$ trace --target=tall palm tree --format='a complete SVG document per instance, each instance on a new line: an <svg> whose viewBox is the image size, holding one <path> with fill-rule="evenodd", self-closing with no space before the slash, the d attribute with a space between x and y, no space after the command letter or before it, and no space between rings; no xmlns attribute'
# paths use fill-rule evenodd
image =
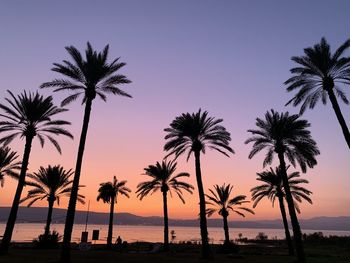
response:
<svg viewBox="0 0 350 263"><path fill-rule="evenodd" d="M302 241L301 229L298 221L292 195L288 182L287 170L286 166L285 157L295 167L297 163L301 168L302 172L306 173L307 167L311 168L318 163L314 157L320 153L315 141L312 138L309 130L307 129L310 125L307 120L299 119L299 115L289 115L289 113L279 113L272 110L265 113L265 119L256 118L256 122L257 130L248 130L253 136L245 141L246 144L253 142L253 146L248 158L250 159L263 149L268 150L263 163L264 167L273 161L274 154L277 154L280 165L282 179L292 225L298 259L301 262L305 262L305 256Z"/></svg>
<svg viewBox="0 0 350 263"><path fill-rule="evenodd" d="M178 196L183 203L185 203L182 190L184 190L192 194L192 190L195 188L191 184L181 181L182 177L187 177L191 176L187 173L180 173L176 175L173 175L176 169L177 163L174 161L169 161L168 163L165 159L162 163L157 162L156 165L150 165L146 168L144 168L146 176L152 177L150 181L141 182L137 187L138 188L136 192L141 201L146 195L152 194L158 190L162 191L163 197L163 202L164 224L164 250L167 251L169 247L169 241L168 218L167 197L167 193L173 190Z"/></svg>
<svg viewBox="0 0 350 263"><path fill-rule="evenodd" d="M176 158L177 158L188 150L187 157L187 161L188 161L193 151L195 158L195 164L197 185L200 203L200 224L202 244L202 256L206 258L211 256L211 252L208 240L208 236L206 214L206 207L204 190L202 180L200 160L200 154L205 152L206 147L216 150L229 157L229 153L234 153L233 149L228 145L231 139L230 134L223 126L219 125L223 120L212 117L208 117L208 112L206 111L202 112L200 108L197 113L184 113L173 120L169 128L163 130L168 133L165 137L167 141L164 147L164 151L169 151L169 153L166 157L174 154Z"/></svg>
<svg viewBox="0 0 350 263"><path fill-rule="evenodd" d="M4 120L0 122L0 133L7 133L0 140L6 146L14 139L19 136L25 140L25 145L20 174L16 191L0 249L3 252L7 252L9 247L16 218L21 195L25 181L26 173L33 139L37 136L43 148L46 138L53 144L59 153L61 153L61 149L57 141L52 135L62 135L74 138L63 126L71 124L63 120L55 120L51 119L57 114L68 110L54 106L51 96L45 97L36 93L24 92L17 97L10 91L8 91L10 98L5 99L9 105L0 104L0 108L4 113L0 115Z"/></svg>
<svg viewBox="0 0 350 263"><path fill-rule="evenodd" d="M225 238L225 245L230 243L228 222L229 210L245 218L244 212L248 212L254 215L254 211L241 205L245 203L249 203L249 201L245 201L246 197L245 195L239 195L231 198L231 194L233 187L229 184L227 185L223 184L222 186L216 185L213 186L214 189L209 189L211 195L205 195L210 200L206 203L212 207L207 209L207 213L208 217L212 216L216 212L223 217L223 222Z"/></svg>
<svg viewBox="0 0 350 263"><path fill-rule="evenodd" d="M114 204L118 202L117 201L118 194L123 195L129 198L129 193L132 191L127 187L125 186L127 181L118 181L115 175L112 182L109 182L101 183L99 188L98 191L99 193L97 197L98 202L101 198L104 203L109 203L110 205L110 209L109 226L107 240L107 248L111 248L112 244L113 224L114 208Z"/></svg>
<svg viewBox="0 0 350 263"><path fill-rule="evenodd" d="M271 169L257 174L258 177L257 180L264 183L255 187L250 190L252 194L252 199L254 202L253 207L255 208L261 200L265 197L271 201L273 207L276 197L278 200L280 209L283 223L285 231L286 239L290 255L294 255L294 251L290 234L288 224L287 217L284 204L285 194L282 178L281 171L280 167L276 167L275 170ZM308 196L313 193L305 188L299 185L303 183L308 183L307 179L300 179L300 172L293 172L288 175L288 184L290 188L291 193L294 200L294 205L298 213L300 213L300 209L298 203L304 200L312 204L312 199Z"/></svg>
<svg viewBox="0 0 350 263"><path fill-rule="evenodd" d="M70 244L73 227L78 190L84 151L93 100L98 96L105 102L107 98L107 94L119 95L128 97L132 97L118 87L120 85L132 82L125 77L117 72L127 64L120 63L118 58L109 63L107 62L109 47L108 45L99 53L93 49L88 41L84 59L79 51L73 46L65 47L74 62L63 60L63 64L55 63L52 70L61 74L67 78L55 80L41 84L41 88L46 88L53 87L55 92L60 91L74 92L62 101L62 106L70 103L76 100L79 96L83 97L82 102L85 106L83 121L78 150L74 177L71 196L69 202L65 226L61 257L62 262L70 262Z"/></svg>
<svg viewBox="0 0 350 263"><path fill-rule="evenodd" d="M30 181L26 181L26 185L33 187L30 191L29 189L27 196L20 201L21 203L29 200L28 207L32 206L36 201L46 199L48 203L48 211L44 235L47 238L50 232L50 228L52 217L53 208L55 201L59 205L61 196L70 196L72 182L71 177L74 173L71 169L67 171L60 165L52 166L49 165L47 168L41 166L38 172L31 174L26 175L32 180ZM85 203L83 195L78 195L78 201L84 204Z"/></svg>
<svg viewBox="0 0 350 263"><path fill-rule="evenodd" d="M350 46L350 39L346 40L332 55L330 47L325 38L322 38L320 42L311 47L304 49L305 56L295 56L290 59L299 65L289 71L294 75L285 82L288 91L298 90L297 94L286 104L293 103L293 107L301 104L300 112L303 113L308 106L312 110L320 99L325 105L328 97L331 103L339 123L348 146L350 149L350 133L345 120L343 116L336 97L337 96L346 104L350 104L344 92L337 84L350 84L350 57L344 57L343 54Z"/></svg>
<svg viewBox="0 0 350 263"><path fill-rule="evenodd" d="M19 171L21 168L21 162L16 160L18 157L17 152L13 151L8 147L0 147L0 184L2 188L4 185L4 178L5 176L9 176L13 178L18 179L18 173L15 171Z"/></svg>

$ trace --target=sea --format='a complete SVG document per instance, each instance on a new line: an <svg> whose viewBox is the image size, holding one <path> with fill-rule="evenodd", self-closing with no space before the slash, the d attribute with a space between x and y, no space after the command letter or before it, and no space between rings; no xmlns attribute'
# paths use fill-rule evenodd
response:
<svg viewBox="0 0 350 263"><path fill-rule="evenodd" d="M123 241L132 242L162 242L163 238L164 228L160 226L124 225L114 225L113 234L114 242L119 235ZM29 242L44 232L44 224L38 223L17 223L15 227L12 238L13 241L22 242ZM255 238L259 232L263 232L265 234L271 239L284 239L284 230L280 229L230 228L230 239L237 239L239 236L251 239ZM187 227L169 226L169 239L174 243L191 241L192 242L198 242L200 239L200 231L198 227ZM108 227L107 225L88 225L86 229L89 241L96 243L102 243L106 242ZM210 243L222 243L224 236L224 230L220 227L209 227L208 230ZM326 236L334 235L339 236L350 236L350 231L315 230L311 230L303 229L303 233L309 234L316 232L321 232ZM75 224L73 229L72 240L74 242L80 242L82 232L85 231L85 224ZM51 224L51 230L55 230L62 235L64 228L64 224ZM98 240L92 241L92 234L93 230L98 230ZM6 224L0 224L0 236L4 232Z"/></svg>

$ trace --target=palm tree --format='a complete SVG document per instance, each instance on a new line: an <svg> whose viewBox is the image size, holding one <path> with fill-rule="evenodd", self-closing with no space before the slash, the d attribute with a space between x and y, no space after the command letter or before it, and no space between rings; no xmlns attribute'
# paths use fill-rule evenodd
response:
<svg viewBox="0 0 350 263"><path fill-rule="evenodd" d="M230 134L223 126L219 125L223 120L212 117L208 117L208 111L201 112L201 108L197 113L184 113L173 120L169 127L163 130L168 133L165 137L167 141L164 147L164 151L169 151L169 153L166 157L174 154L176 158L177 158L188 150L187 157L187 161L188 161L193 151L195 158L195 164L197 185L199 197L200 213L200 224L202 244L202 256L206 258L211 256L211 253L208 241L208 236L206 214L206 207L204 190L202 180L200 160L201 151L204 155L206 147L216 150L229 157L229 153L234 153L233 149L228 145L231 139Z"/></svg>
<svg viewBox="0 0 350 263"><path fill-rule="evenodd" d="M84 59L79 51L73 46L65 47L74 62L63 60L63 64L54 63L52 70L59 73L69 79L55 79L50 82L43 83L40 88L55 87L54 91L67 91L75 93L70 95L62 101L62 106L68 104L77 99L80 95L84 97L81 103L85 104L85 109L77 156L76 164L71 196L69 202L65 226L61 257L61 262L70 262L70 244L73 227L78 190L84 151L88 128L92 104L93 101L97 96L106 102L106 94L110 94L131 97L130 95L120 89L118 85L126 84L132 82L123 75L118 74L118 70L125 66L125 63L120 63L118 58L109 63L107 61L109 48L108 44L100 54L93 49L88 41Z"/></svg>
<svg viewBox="0 0 350 263"><path fill-rule="evenodd" d="M299 119L299 115L289 115L289 113L279 113L272 110L265 113L265 120L257 118L256 121L257 130L247 130L254 136L245 141L246 144L252 142L254 143L251 151L249 155L249 160L262 150L266 149L267 153L263 162L264 167L273 161L274 154L277 154L280 165L282 179L292 225L298 259L301 262L305 262L305 256L302 241L301 229L298 221L291 191L288 182L285 158L295 167L297 162L305 174L307 167L311 168L318 163L314 157L320 153L315 142L312 138L309 130L307 129L310 125L307 120Z"/></svg>
<svg viewBox="0 0 350 263"><path fill-rule="evenodd" d="M9 176L13 178L18 179L18 173L15 171L19 171L21 168L21 162L15 160L18 158L17 152L13 151L8 147L0 147L0 184L2 188L4 185L4 178L5 176Z"/></svg>
<svg viewBox="0 0 350 263"><path fill-rule="evenodd" d="M305 56L298 56L291 57L292 61L296 62L299 65L289 71L294 75L285 82L288 91L298 90L297 94L286 104L292 103L296 106L302 103L300 113L303 113L308 106L312 110L320 99L325 105L328 97L331 103L339 123L348 146L350 149L350 133L338 103L336 96L337 96L346 104L350 104L345 94L338 84L350 84L350 57L344 57L343 54L350 46L350 38L346 41L331 55L330 47L325 38L322 38L320 42L312 47L304 49Z"/></svg>
<svg viewBox="0 0 350 263"><path fill-rule="evenodd" d="M136 192L141 201L146 195L152 194L158 190L162 191L163 197L164 226L164 250L167 251L169 247L169 240L168 219L167 196L168 190L171 195L171 189L175 192L183 203L185 203L182 190L184 190L192 194L193 186L185 182L178 180L183 177L187 177L191 176L187 173L180 173L176 175L173 175L176 169L177 164L175 161L171 161L167 162L166 160L161 163L157 162L156 165L150 165L146 168L144 168L146 175L152 178L150 181L146 181L138 184Z"/></svg>
<svg viewBox="0 0 350 263"><path fill-rule="evenodd" d="M222 186L214 185L214 189L209 189L211 195L205 195L210 200L206 203L212 207L207 209L207 213L208 217L212 216L216 212L223 217L223 222L225 238L225 245L230 243L228 222L229 210L245 218L244 212L248 212L254 215L254 211L241 205L245 203L249 203L249 201L245 201L246 197L245 195L239 195L231 198L231 194L233 187L229 184L227 185L223 184Z"/></svg>
<svg viewBox="0 0 350 263"><path fill-rule="evenodd" d="M61 196L70 196L72 182L71 177L74 173L71 169L67 171L60 165L52 166L49 165L47 168L41 167L37 173L30 174L26 175L33 181L26 181L26 184L34 188L28 191L27 196L20 201L21 203L30 200L27 206L29 207L37 201L46 199L48 203L48 212L45 229L44 236L46 238L49 236L52 217L53 207L56 200L58 206L59 205ZM78 195L78 201L84 204L85 203L83 195Z"/></svg>
<svg viewBox="0 0 350 263"><path fill-rule="evenodd" d="M26 173L33 139L37 136L42 147L44 146L46 137L53 144L59 153L61 153L61 149L57 141L52 135L62 135L74 138L63 126L68 125L71 123L63 120L53 120L52 117L59 113L67 111L67 109L60 108L53 105L52 96L44 97L36 93L24 92L17 97L9 90L10 98L5 98L9 105L0 104L0 108L5 113L0 116L6 120L0 121L0 133L8 133L0 139L0 143L4 143L6 147L12 140L18 137L25 139L25 145L20 174L16 191L0 249L3 252L7 252L9 247L16 218L21 195L25 181Z"/></svg>
<svg viewBox="0 0 350 263"><path fill-rule="evenodd" d="M252 196L252 200L254 201L253 207L255 208L261 200L265 197L271 201L273 207L276 198L276 196L278 200L282 218L285 231L286 239L290 255L294 255L294 251L290 234L288 224L287 217L284 204L285 193L281 173L281 169L277 166L274 171L271 167L269 171L265 171L257 174L258 177L257 180L264 183L251 189ZM312 199L308 196L313 193L305 188L299 185L303 183L308 183L307 179L300 179L300 172L294 172L288 175L288 184L290 188L291 193L294 200L294 205L298 213L300 213L300 209L298 203L304 200L312 204Z"/></svg>
<svg viewBox="0 0 350 263"><path fill-rule="evenodd" d="M125 186L125 185L127 181L118 181L116 177L115 175L112 182L109 182L101 183L99 188L98 191L99 193L97 197L98 202L101 198L104 203L109 203L110 205L110 209L109 226L107 240L107 248L111 248L112 244L113 224L114 208L114 204L118 202L117 201L118 194L123 195L129 198L129 194L127 193L131 192L131 190Z"/></svg>

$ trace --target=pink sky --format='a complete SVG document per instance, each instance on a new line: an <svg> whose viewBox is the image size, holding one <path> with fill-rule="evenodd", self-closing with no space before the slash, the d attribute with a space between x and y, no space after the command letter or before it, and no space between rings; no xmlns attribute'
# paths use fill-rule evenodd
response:
<svg viewBox="0 0 350 263"><path fill-rule="evenodd" d="M270 108L297 113L299 109L283 106L293 95L286 93L283 83L290 75L289 70L293 65L289 58L294 55L302 55L303 48L313 45L324 35L335 49L349 37L348 28L350 20L347 12L350 6L345 0L331 6L321 3L315 7L312 3L296 2L283 5L268 1L251 3L200 1L177 1L172 2L154 1L150 4L131 1L127 3L105 2L101 5L91 1L89 5L79 1L71 4L68 10L63 2L50 4L43 2L28 3L9 1L0 9L2 44L0 56L0 82L2 102L8 88L16 94L25 89L35 91L40 84L60 76L50 71L53 62L60 62L68 57L63 47L73 44L83 52L88 41L99 50L110 43L110 59L118 57L127 64L121 72L134 82L122 88L135 98L110 97L107 103L94 100L84 159L81 181L86 187L81 191L91 202L92 211L109 211L108 205L96 201L98 184L111 180L115 174L119 180L128 180L128 186L135 192L137 184L147 178L142 175L143 168L163 159L164 131L172 120L183 112L193 112L201 108L208 111L211 116L224 119L223 124L232 135L232 147L237 153L229 158L210 150L202 159L202 170L205 190L215 184L230 183L234 185L234 194L245 194L250 198L249 190L256 185L255 174L262 171L263 152L250 161L247 157L251 146L243 144L249 135L246 130L254 127L256 117L261 117ZM308 111L302 116L312 123L311 132L321 151L317 166L303 175L311 183L307 186L313 193L313 205L301 205L302 217L350 215L349 206L349 152L331 107L319 104L313 111ZM70 130L76 138L73 142L65 138L58 138L63 150L61 157L49 143L42 150L37 140L33 145L29 168L30 173L42 166L61 164L67 169L74 168L82 119L83 107L77 102L69 106L70 111L60 117L72 122ZM140 202L133 193L130 199L121 197L115 210L142 215L162 215L161 193L156 193ZM169 202L169 215L173 218L195 218L198 214L198 195L196 191L193 196L187 195L185 206L176 197ZM257 207L255 216L248 215L247 219L263 219L280 218L278 207L272 208L268 201L264 201ZM10 206L16 185L13 180L7 179L1 191L0 206ZM178 159L178 172L190 172L189 182L196 186L193 159L186 163L186 157ZM22 156L23 141L18 140L10 146ZM350 126L350 106L341 105L346 120ZM55 101L59 103L66 94L54 94ZM323 17L329 13L338 15L327 21ZM67 208L67 199L61 202L61 208ZM46 90L41 92L51 96L51 91ZM78 205L78 209L85 210L86 206ZM44 201L37 206L46 206ZM298 17L291 16L297 11Z"/></svg>

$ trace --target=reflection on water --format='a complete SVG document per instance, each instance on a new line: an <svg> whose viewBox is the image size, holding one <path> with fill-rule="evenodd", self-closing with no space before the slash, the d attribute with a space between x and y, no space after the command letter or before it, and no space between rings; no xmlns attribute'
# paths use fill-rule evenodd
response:
<svg viewBox="0 0 350 263"><path fill-rule="evenodd" d="M114 225L113 235L114 239L120 236L123 240L130 242L140 241L157 242L162 242L163 238L163 226L140 226L118 225ZM13 235L13 241L30 241L32 240L44 232L44 224L38 224L16 224ZM268 235L269 238L284 238L284 229L264 229L232 228L230 231L230 237L235 240L241 232L243 237L251 238L255 238L259 232L263 232ZM200 232L198 227L173 227L169 226L169 230L175 230L175 242L184 241L196 241L200 240ZM87 229L89 233L89 240L91 240L93 230L100 230L99 240L97 243L105 242L106 240L108 227L107 225L89 225ZM218 227L209 227L208 230L211 243L221 243L224 237L223 229ZM303 230L303 233L312 233L321 231L325 235L350 236L350 231L309 230ZM81 224L76 224L74 227L72 241L78 242L80 240L81 232L85 230L85 225ZM53 224L50 230L55 230L62 234L63 234L64 224ZM0 224L0 234L4 233L5 224Z"/></svg>

